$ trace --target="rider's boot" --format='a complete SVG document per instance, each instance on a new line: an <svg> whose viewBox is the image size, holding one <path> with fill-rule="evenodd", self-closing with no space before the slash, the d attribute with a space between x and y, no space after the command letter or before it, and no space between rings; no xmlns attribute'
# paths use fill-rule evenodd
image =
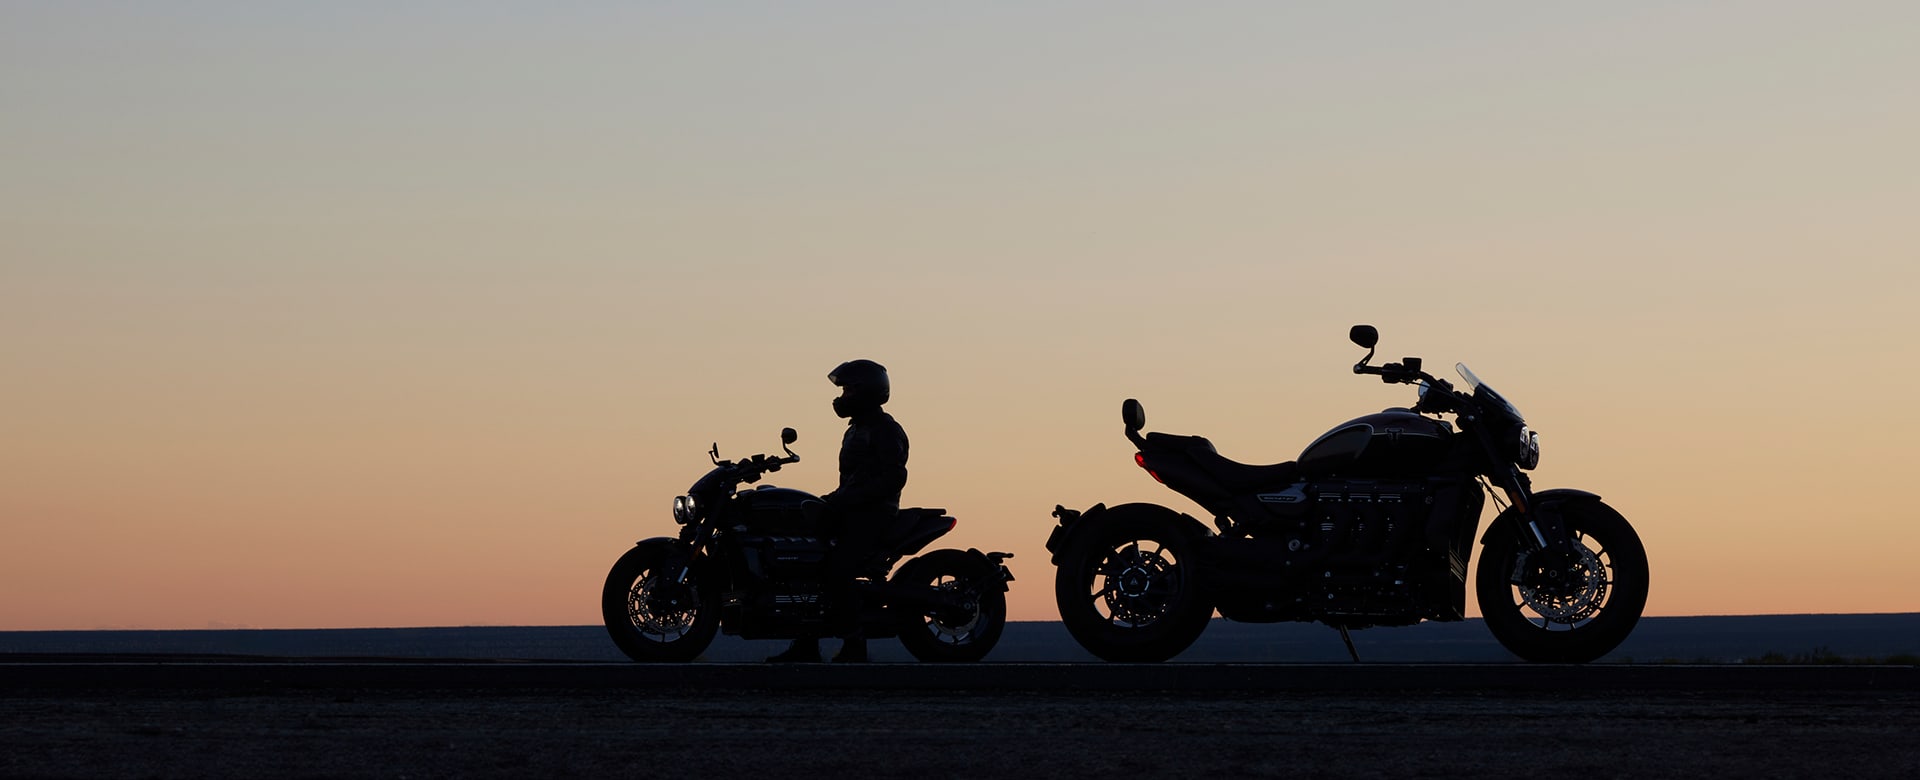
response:
<svg viewBox="0 0 1920 780"><path fill-rule="evenodd" d="M800 638L794 640L787 650L779 654L766 658L767 663L818 663L823 660L820 651L818 638Z"/></svg>
<svg viewBox="0 0 1920 780"><path fill-rule="evenodd" d="M832 659L834 663L868 662L867 643L863 632L856 631L844 639L840 649Z"/></svg>
<svg viewBox="0 0 1920 780"><path fill-rule="evenodd" d="M856 581L844 581L836 587L835 602L839 607L837 618L845 633L841 647L832 660L837 663L868 661L867 646L863 622L865 602L864 584Z"/></svg>

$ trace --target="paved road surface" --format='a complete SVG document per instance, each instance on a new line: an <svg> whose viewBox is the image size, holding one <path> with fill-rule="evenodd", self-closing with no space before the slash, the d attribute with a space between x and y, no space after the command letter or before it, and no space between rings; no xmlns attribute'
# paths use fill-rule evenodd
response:
<svg viewBox="0 0 1920 780"><path fill-rule="evenodd" d="M1913 778L1920 774L1920 692L1909 684L1769 689L1765 685L1645 686L1563 677L1573 690L1499 684L1482 691L1435 685L1394 690L1318 686L1253 690L1111 690L830 687L675 685L578 688L547 686L103 686L37 687L10 666L0 693L0 776L63 777L444 777L722 777L1157 777L1180 776L1403 777L1792 777ZM1908 680L1912 666L1890 669Z"/></svg>

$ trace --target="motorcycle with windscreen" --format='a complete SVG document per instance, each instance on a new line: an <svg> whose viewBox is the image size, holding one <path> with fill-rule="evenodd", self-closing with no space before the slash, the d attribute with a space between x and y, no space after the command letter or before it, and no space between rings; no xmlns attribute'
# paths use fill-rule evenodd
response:
<svg viewBox="0 0 1920 780"><path fill-rule="evenodd" d="M1135 462L1151 476L1211 514L1212 524L1153 502L1054 510L1058 522L1046 543L1056 566L1056 601L1065 626L1081 645L1107 661L1153 662L1175 657L1199 637L1216 610L1225 619L1244 622L1312 621L1333 626L1354 655L1349 629L1465 619L1468 572L1484 503L1489 496L1499 511L1481 535L1474 590L1485 625L1505 649L1530 662L1585 663L1616 649L1636 625L1646 602L1650 576L1645 548L1628 520L1594 493L1569 489L1535 490L1527 473L1539 464L1539 439L1513 404L1460 363L1463 388L1425 372L1418 357L1372 366L1377 329L1361 324L1350 331L1350 340L1369 351L1352 371L1418 387L1416 403L1343 422L1308 445L1295 462L1251 466L1222 457L1204 437L1147 432L1143 406L1132 398L1121 406L1125 435L1136 446Z"/></svg>
<svg viewBox="0 0 1920 780"><path fill-rule="evenodd" d="M857 565L858 577L845 589L829 581L829 557L834 551L831 515L817 495L768 485L741 490L800 458L790 449L798 435L789 427L780 432L784 456L759 454L733 461L720 459L717 443L708 453L714 467L672 503L678 536L642 539L617 560L604 582L601 603L604 622L615 644L634 661L679 662L695 660L721 631L753 640L844 635L856 629L869 639L896 636L916 659L933 662L978 662L997 644L1006 620L1005 595L1013 576L1003 562L1011 554L952 549L916 554L958 525L942 508L902 508L877 544L873 557ZM858 595L858 614L833 599Z"/></svg>

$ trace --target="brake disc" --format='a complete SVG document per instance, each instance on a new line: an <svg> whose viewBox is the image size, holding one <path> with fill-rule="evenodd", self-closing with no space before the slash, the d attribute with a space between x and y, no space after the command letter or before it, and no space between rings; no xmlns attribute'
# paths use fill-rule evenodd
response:
<svg viewBox="0 0 1920 780"><path fill-rule="evenodd" d="M1577 624L1594 616L1606 602L1609 585L1606 578L1604 566L1596 553L1583 545L1576 545L1578 559L1567 570L1568 578L1558 582L1542 583L1535 577L1528 577L1517 587L1526 606L1550 622L1566 624ZM1526 562L1524 554L1519 563L1524 567Z"/></svg>

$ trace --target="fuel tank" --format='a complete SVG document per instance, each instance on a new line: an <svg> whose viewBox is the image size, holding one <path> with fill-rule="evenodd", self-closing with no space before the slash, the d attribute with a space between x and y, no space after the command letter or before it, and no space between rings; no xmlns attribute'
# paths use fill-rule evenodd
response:
<svg viewBox="0 0 1920 780"><path fill-rule="evenodd" d="M1450 424L1403 409L1391 409L1345 422L1324 434L1307 446L1296 461L1302 472L1312 478L1410 477L1427 474L1445 457L1453 430Z"/></svg>
<svg viewBox="0 0 1920 780"><path fill-rule="evenodd" d="M789 536L812 536L817 534L821 510L825 508L817 496L800 490L768 486L763 486L757 489L737 492L732 500L735 521L744 523L750 533Z"/></svg>
<svg viewBox="0 0 1920 780"><path fill-rule="evenodd" d="M736 528L729 538L739 551L734 576L734 583L785 582L820 582L830 545L821 535L823 503L814 495L798 490L763 485L756 489L737 492L732 499L729 524Z"/></svg>

